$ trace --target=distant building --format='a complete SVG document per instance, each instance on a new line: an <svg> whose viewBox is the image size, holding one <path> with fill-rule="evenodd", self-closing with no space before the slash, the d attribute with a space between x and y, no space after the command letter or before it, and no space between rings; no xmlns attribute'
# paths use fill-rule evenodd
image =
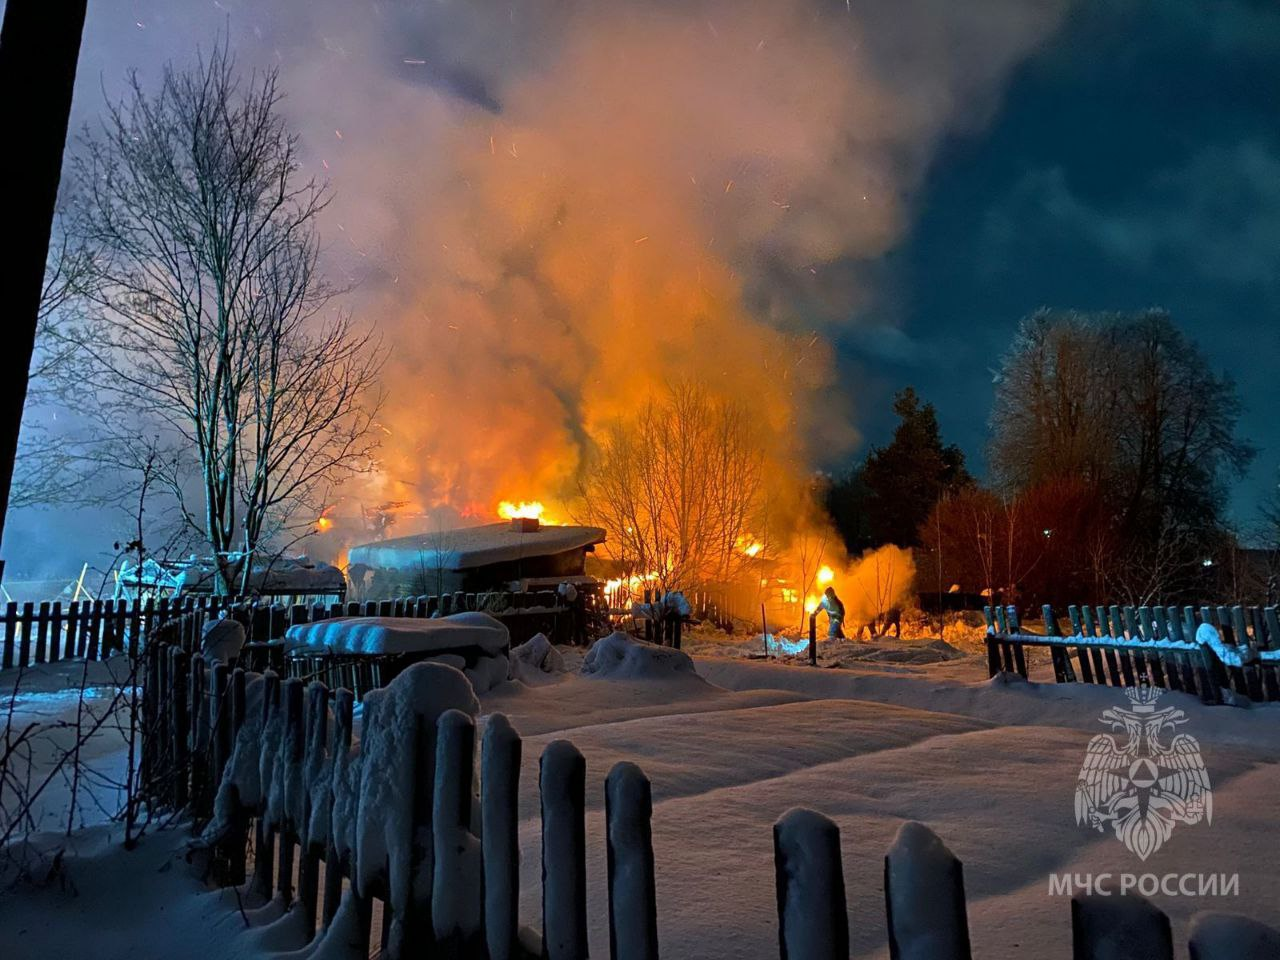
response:
<svg viewBox="0 0 1280 960"><path fill-rule="evenodd" d="M498 523L414 535L355 546L349 550L348 576L354 595L362 599L523 589L530 583L545 584L581 580L585 575L586 555L605 539L605 531L597 527L541 524L537 519L519 518Z"/></svg>

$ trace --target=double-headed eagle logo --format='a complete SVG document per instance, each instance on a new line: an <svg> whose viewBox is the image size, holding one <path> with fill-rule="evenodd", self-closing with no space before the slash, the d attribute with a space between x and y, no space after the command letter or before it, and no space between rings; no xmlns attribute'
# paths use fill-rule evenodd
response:
<svg viewBox="0 0 1280 960"><path fill-rule="evenodd" d="M1075 798L1076 821L1104 833L1109 825L1121 841L1144 861L1164 844L1177 823L1193 824L1212 821L1212 795L1210 781L1195 737L1177 732L1166 744L1161 737L1188 721L1183 711L1174 707L1156 708L1162 691L1156 687L1143 686L1125 689L1130 708L1109 708L1101 714L1101 722L1110 726L1115 734L1098 734L1091 739L1078 776Z"/></svg>

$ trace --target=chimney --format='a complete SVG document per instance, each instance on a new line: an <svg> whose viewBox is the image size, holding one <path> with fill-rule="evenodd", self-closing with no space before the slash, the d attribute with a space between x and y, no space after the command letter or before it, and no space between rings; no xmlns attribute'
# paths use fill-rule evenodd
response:
<svg viewBox="0 0 1280 960"><path fill-rule="evenodd" d="M513 532L520 533L537 533L540 529L540 520L535 517L513 517L511 521L511 525Z"/></svg>

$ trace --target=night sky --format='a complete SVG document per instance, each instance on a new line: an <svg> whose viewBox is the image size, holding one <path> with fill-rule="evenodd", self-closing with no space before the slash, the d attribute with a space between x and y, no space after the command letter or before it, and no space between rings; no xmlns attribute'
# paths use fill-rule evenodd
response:
<svg viewBox="0 0 1280 960"><path fill-rule="evenodd" d="M1274 418L1280 402L1277 350L1280 346L1280 6L1261 2L1158 2L1080 4L1046 47L1015 74L998 114L982 134L949 144L936 163L919 205L919 217L905 245L889 257L889 277L877 308L898 331L865 332L843 348L852 369L880 393L860 400L868 440L881 443L892 426L887 397L908 382L937 405L945 434L981 466L993 367L1018 319L1040 306L1106 311L1161 305L1205 350L1212 364L1235 377L1245 406L1241 431L1260 448L1254 467L1234 491L1235 520L1250 523L1258 501L1274 484L1280 457Z"/></svg>
<svg viewBox="0 0 1280 960"><path fill-rule="evenodd" d="M891 395L908 383L937 405L945 437L960 444L981 476L993 369L1019 319L1040 306L1113 311L1161 305L1206 351L1211 363L1235 376L1245 407L1241 430L1260 450L1250 474L1233 489L1233 518L1246 526L1276 479L1280 456L1272 415L1280 400L1280 328L1280 6L1258 0L1097 0L1072 5L1059 28L1012 71L987 120L950 137L936 150L922 185L906 200L911 222L891 252L859 269L874 282L850 323L833 328L843 392L855 399L854 420L866 443L884 442L892 428ZM80 122L100 109L102 87L113 88L130 64L152 69L164 56L183 60L228 22L224 5L195 5L199 16L155 13L156 21L134 23L130 4L91 8L75 111ZM75 571L85 557L84 517L65 511L57 514L21 512L11 518L4 549L16 576ZM283 3L254 11L275 30L287 24ZM256 42L269 49L273 39L254 27ZM845 458L821 466L840 470Z"/></svg>

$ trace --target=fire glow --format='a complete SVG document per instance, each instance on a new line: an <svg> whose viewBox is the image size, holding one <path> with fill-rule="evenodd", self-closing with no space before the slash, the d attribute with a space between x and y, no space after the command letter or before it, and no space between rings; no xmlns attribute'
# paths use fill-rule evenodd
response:
<svg viewBox="0 0 1280 960"><path fill-rule="evenodd" d="M514 501L504 500L497 505L497 514L502 520L521 519L535 519L546 525L555 525L556 521L547 516L544 504L540 501Z"/></svg>
<svg viewBox="0 0 1280 960"><path fill-rule="evenodd" d="M751 583L795 621L807 594L830 584L852 606L865 591L847 586L847 557L828 546L831 580L818 582L796 539L832 541L807 503L813 466L856 447L851 411L833 373L830 340L870 299L856 264L877 261L899 241L910 219L908 201L950 129L972 124L1025 51L1033 50L1060 14L1056 0L1039 6L993 40L939 46L974 15L966 4L942 5L908 33L893 29L902 15L872 5L821 12L800 2L636 6L608 1L590 5L535 5L519 17L490 19L485 4L422 6L423 35L458 38L459 74L475 78L483 103L441 88L404 85L401 58L390 78L370 68L377 56L335 56L324 64L327 83L311 125L341 148L345 168L368 172L336 192L332 215L364 249L387 251L389 285L372 284L369 306L395 345L384 371L388 401L378 417L387 438L363 496L370 502L408 501L405 516L440 516L439 525L535 517L542 523L597 522L574 495L597 443L615 425L674 382L693 381L738 405L759 433L761 494L770 515L736 517L734 577ZM642 581L656 563L622 555L607 541L599 553ZM920 55L902 58L881 39L893 36ZM363 184L413 184L392 198ZM367 50L385 50L386 39L372 25ZM663 64L638 82L637 64ZM889 56L906 64L901 71L883 71ZM495 42L476 45L464 38L492 34Z"/></svg>

